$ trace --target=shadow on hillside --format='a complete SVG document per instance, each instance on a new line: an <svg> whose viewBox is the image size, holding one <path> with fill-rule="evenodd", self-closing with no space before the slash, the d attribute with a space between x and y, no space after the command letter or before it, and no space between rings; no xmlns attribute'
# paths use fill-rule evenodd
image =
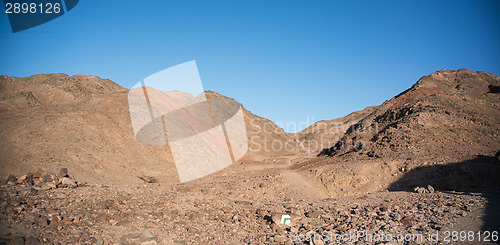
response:
<svg viewBox="0 0 500 245"><path fill-rule="evenodd" d="M500 231L500 163L496 161L494 157L481 155L473 159L461 162L450 163L445 165L441 165L425 166L413 169L389 186L389 191L412 191L416 186L425 187L429 184L439 191L458 191L466 195L471 192L477 193L481 193L488 201L484 218L484 224L481 228L482 231Z"/></svg>

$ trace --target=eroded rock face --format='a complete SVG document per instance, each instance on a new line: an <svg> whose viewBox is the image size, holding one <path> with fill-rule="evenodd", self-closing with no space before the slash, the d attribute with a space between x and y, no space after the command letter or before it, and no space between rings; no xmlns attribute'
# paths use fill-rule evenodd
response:
<svg viewBox="0 0 500 245"><path fill-rule="evenodd" d="M493 74L462 69L456 71L447 69L443 69L421 78L413 87L380 105L368 115L359 119L339 140L335 145L321 151L319 155L337 156L342 155L349 155L357 159L378 157L393 158L409 158L413 162L417 158L421 161L436 161L465 160L473 158L478 154L493 155L500 147L500 143L497 139L500 131L500 100L497 93L492 93L491 89L500 85L500 78ZM360 147L364 153L359 154Z"/></svg>
<svg viewBox="0 0 500 245"><path fill-rule="evenodd" d="M311 169L308 175L318 185L325 186L331 195L340 196L358 194L388 189L412 191L417 186L423 187L422 191L426 191L425 187L429 184L440 190L455 190L498 185L499 168L493 163L495 154L500 148L499 134L500 130L500 99L497 93L492 93L491 88L500 85L500 78L492 74L461 69L461 70L442 70L423 77L409 89L378 106L367 115L361 118L345 131L341 137L329 147L319 151L319 156L333 156L314 161L319 167Z"/></svg>

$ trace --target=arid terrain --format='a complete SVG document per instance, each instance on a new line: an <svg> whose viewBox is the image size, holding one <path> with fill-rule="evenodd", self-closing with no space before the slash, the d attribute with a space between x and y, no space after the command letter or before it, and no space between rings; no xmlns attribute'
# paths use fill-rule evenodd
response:
<svg viewBox="0 0 500 245"><path fill-rule="evenodd" d="M0 176L4 178L0 187L0 244L338 244L442 244L497 242L500 229L500 165L497 153L500 149L500 77L486 72L444 69L423 77L407 90L377 106L372 106L341 118L318 122L298 133L287 133L271 121L244 110L249 149L242 159L221 171L205 177L180 184L169 146L144 146L135 140L130 119L127 97L128 90L111 81L87 75L41 74L23 78L0 75ZM213 91L206 91L207 97L224 97ZM282 224L282 215L290 215L290 224Z"/></svg>

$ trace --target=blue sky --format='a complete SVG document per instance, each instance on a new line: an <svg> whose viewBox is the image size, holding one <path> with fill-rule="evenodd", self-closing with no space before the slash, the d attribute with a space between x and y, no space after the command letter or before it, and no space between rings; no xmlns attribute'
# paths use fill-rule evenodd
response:
<svg viewBox="0 0 500 245"><path fill-rule="evenodd" d="M422 76L443 68L480 70L500 75L500 1L279 1L275 0L185 1L164 1L82 0L73 10L61 17L40 26L13 34L3 7L0 16L0 73L12 76L27 76L40 73L88 74L110 79L127 88L153 73L190 60L196 60L204 88L235 98L252 112L278 122L312 123L319 120L336 118L366 107L379 104L408 88Z"/></svg>

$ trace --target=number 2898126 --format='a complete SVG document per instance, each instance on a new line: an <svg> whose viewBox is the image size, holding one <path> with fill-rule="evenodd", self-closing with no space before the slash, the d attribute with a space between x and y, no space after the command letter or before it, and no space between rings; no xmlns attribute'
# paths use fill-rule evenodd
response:
<svg viewBox="0 0 500 245"><path fill-rule="evenodd" d="M15 14L41 14L39 13L46 14L53 14L53 13L57 14L61 12L61 4L59 3L38 3L40 4L34 3L7 3L5 4L6 12L4 13L10 14L14 13Z"/></svg>

